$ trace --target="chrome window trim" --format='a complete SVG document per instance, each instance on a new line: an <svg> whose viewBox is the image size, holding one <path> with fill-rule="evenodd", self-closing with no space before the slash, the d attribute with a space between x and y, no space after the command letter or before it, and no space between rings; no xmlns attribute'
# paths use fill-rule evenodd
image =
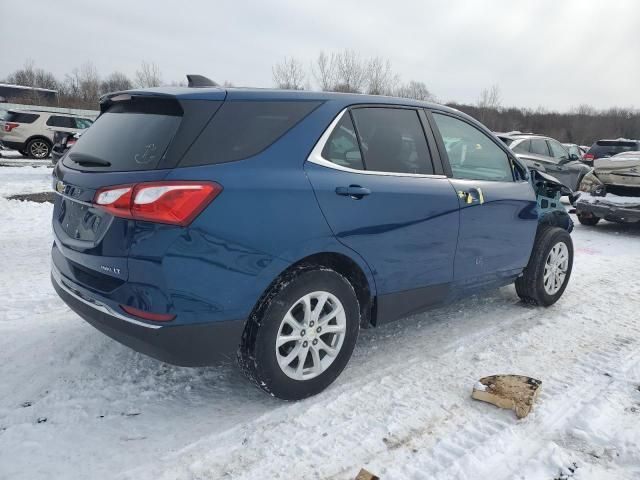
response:
<svg viewBox="0 0 640 480"><path fill-rule="evenodd" d="M55 266L52 266L51 273L54 280L60 288L77 300L94 309L105 314L115 317L126 322L154 330L162 328L160 325L151 325L126 316L115 311L108 306L96 300L88 300L78 294L70 287L65 284L61 274Z"/></svg>
<svg viewBox="0 0 640 480"><path fill-rule="evenodd" d="M330 136L344 115L349 111L347 107L340 112L327 128L314 147L307 159L307 161L321 166L351 173L359 174L385 176L424 178L448 179L446 175L428 174L421 174L379 171L365 170L354 169L336 164L322 157L322 152ZM379 107L384 108L385 104L380 104Z"/></svg>

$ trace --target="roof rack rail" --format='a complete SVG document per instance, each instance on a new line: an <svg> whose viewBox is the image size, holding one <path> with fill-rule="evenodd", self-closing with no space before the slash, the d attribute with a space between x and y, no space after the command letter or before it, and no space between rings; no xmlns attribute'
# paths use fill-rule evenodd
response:
<svg viewBox="0 0 640 480"><path fill-rule="evenodd" d="M186 75L188 82L188 87L192 88L211 87L215 87L220 86L216 82L204 76L195 74L188 74Z"/></svg>

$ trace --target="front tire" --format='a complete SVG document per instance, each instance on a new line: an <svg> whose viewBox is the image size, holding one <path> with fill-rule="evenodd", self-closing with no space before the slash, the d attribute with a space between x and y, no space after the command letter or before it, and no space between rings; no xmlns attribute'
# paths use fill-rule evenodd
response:
<svg viewBox="0 0 640 480"><path fill-rule="evenodd" d="M582 225L589 226L594 226L600 221L600 217L598 217L592 214L586 215L582 213L577 213L577 216L579 221Z"/></svg>
<svg viewBox="0 0 640 480"><path fill-rule="evenodd" d="M571 237L567 231L558 227L542 225L538 233L529 262L522 275L515 282L516 291L520 298L525 302L543 306L549 306L555 303L562 295L569 281L572 269L573 259L573 246Z"/></svg>
<svg viewBox="0 0 640 480"><path fill-rule="evenodd" d="M349 361L357 339L360 322L360 309L356 294L349 281L333 270L316 267L302 267L290 272L276 282L261 300L250 318L244 331L238 358L240 366L249 379L266 392L283 400L298 400L320 393L337 378Z"/></svg>

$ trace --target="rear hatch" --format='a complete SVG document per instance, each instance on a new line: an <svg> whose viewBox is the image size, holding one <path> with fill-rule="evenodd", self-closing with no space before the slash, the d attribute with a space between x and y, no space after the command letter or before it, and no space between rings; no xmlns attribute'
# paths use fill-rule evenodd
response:
<svg viewBox="0 0 640 480"><path fill-rule="evenodd" d="M640 152L634 153L630 152L611 157L597 159L594 163L595 175L606 185L611 185L625 187L636 187L640 190Z"/></svg>
<svg viewBox="0 0 640 480"><path fill-rule="evenodd" d="M90 129L86 130L72 149L65 154L54 170L53 186L58 194L54 203L53 226L55 241L52 254L54 265L65 276L83 286L104 294L113 291L128 279L128 258L135 222L129 219L111 215L109 211L94 205L95 194L106 187L161 181L174 168L224 100L225 90L220 90L211 100L184 99L152 92L129 93L112 96L102 103L100 116Z"/></svg>
<svg viewBox="0 0 640 480"><path fill-rule="evenodd" d="M640 143L635 140L600 140L593 144L587 153L587 157L596 159L610 157L614 156L620 153L631 151L638 151L640 148Z"/></svg>

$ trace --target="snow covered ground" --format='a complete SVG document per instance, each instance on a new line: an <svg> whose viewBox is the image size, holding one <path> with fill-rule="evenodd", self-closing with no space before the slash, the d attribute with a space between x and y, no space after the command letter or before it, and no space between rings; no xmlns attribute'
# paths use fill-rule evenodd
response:
<svg viewBox="0 0 640 480"><path fill-rule="evenodd" d="M640 470L640 227L603 222L594 228L577 225L573 235L576 251L573 278L560 302L547 310L520 305L512 286L380 328L362 332L352 361L336 383L320 395L298 403L282 403L254 389L232 365L193 369L172 367L136 353L100 334L65 307L49 284L50 205L2 199L10 194L34 192L49 188L51 169L44 167L0 167L0 299L0 479L98 478L154 479L354 479L361 466L388 479L638 479ZM498 373L524 374L542 379L542 391L532 414L519 422L512 413L469 398L477 378Z"/></svg>

